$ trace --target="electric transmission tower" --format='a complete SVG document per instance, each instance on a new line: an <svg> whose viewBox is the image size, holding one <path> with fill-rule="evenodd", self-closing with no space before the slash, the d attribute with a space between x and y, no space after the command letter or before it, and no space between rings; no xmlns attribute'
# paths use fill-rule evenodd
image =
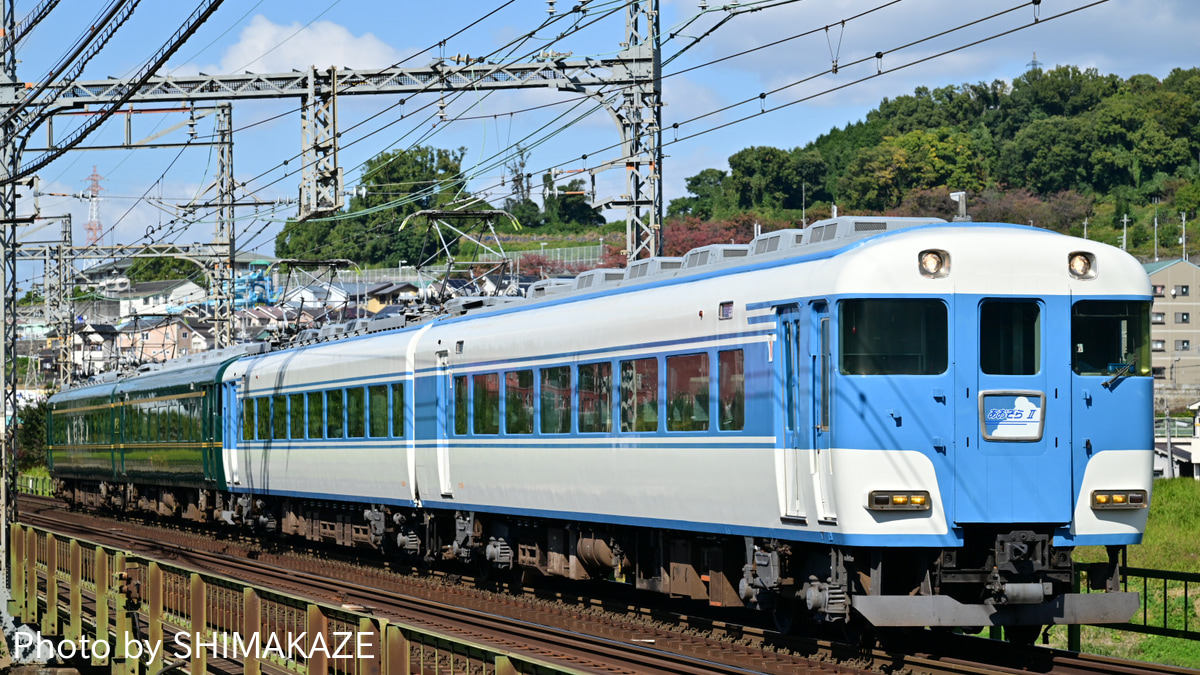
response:
<svg viewBox="0 0 1200 675"><path fill-rule="evenodd" d="M87 245L91 246L99 243L102 237L102 225L100 220L99 207L100 202L99 195L100 191L104 189L99 183L104 177L97 174L97 167L93 166L92 174L85 179L91 182L83 194L87 195L89 217L85 227Z"/></svg>

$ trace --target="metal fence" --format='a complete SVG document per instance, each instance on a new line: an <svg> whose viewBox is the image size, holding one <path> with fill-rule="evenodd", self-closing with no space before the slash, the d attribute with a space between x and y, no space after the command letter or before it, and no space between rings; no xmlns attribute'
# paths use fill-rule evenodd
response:
<svg viewBox="0 0 1200 675"><path fill-rule="evenodd" d="M1164 438L1168 436L1168 430L1170 436L1174 438L1191 438L1195 437L1195 426L1193 419L1187 418L1155 418L1155 438ZM1168 423L1168 419L1172 422Z"/></svg>

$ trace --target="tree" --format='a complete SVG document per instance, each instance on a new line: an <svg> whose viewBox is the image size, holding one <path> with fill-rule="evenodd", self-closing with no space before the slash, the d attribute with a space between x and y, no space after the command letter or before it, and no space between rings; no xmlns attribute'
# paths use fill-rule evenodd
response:
<svg viewBox="0 0 1200 675"><path fill-rule="evenodd" d="M49 405L47 399L42 399L19 410L19 422L16 435L17 469L23 471L46 464L46 435L47 431L46 422L49 410Z"/></svg>
<svg viewBox="0 0 1200 675"><path fill-rule="evenodd" d="M599 211L590 205L584 181L580 179L573 179L565 185L555 186L551 174L546 173L543 177L544 210L546 223L554 225L568 225L592 227L604 224L605 220Z"/></svg>
<svg viewBox="0 0 1200 675"><path fill-rule="evenodd" d="M696 175L686 179L685 183L690 196L672 200L668 207L668 216L673 217L695 216L701 220L710 220L714 213L727 207L724 183L728 175L725 171L712 168L706 168Z"/></svg>
<svg viewBox="0 0 1200 675"><path fill-rule="evenodd" d="M179 258L163 257L136 257L128 269L126 275L132 283L181 279L188 279L207 289L209 279L200 266L193 262Z"/></svg>
<svg viewBox="0 0 1200 675"><path fill-rule="evenodd" d="M276 240L276 256L311 259L328 258L348 258L364 264L394 266L402 260L423 261L438 251L436 242L427 239L423 223L411 222L402 232L399 228L405 217L419 210L440 208L463 195L465 184L461 172L461 161L466 152L464 147L453 151L421 145L411 150L385 152L367 161L363 173L362 187L366 188L366 194L353 197L347 213L334 218L287 223Z"/></svg>
<svg viewBox="0 0 1200 675"><path fill-rule="evenodd" d="M908 190L945 186L953 190L979 190L986 182L986 164L974 149L972 139L968 134L946 127L925 131L913 131L898 137L888 137L878 146L862 149L841 179L839 189L844 200L853 208L881 210L897 207Z"/></svg>
<svg viewBox="0 0 1200 675"><path fill-rule="evenodd" d="M766 146L756 146L742 150L729 157L730 175L724 183L740 209L770 212L792 207L793 202L798 209L801 186L801 178L790 153L777 148Z"/></svg>

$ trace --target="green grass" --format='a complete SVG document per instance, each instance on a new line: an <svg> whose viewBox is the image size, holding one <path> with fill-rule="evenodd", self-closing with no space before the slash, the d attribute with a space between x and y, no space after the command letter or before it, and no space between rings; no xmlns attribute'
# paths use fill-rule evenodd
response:
<svg viewBox="0 0 1200 675"><path fill-rule="evenodd" d="M49 478L49 473L48 468L44 465L38 465L19 472L23 475L39 478Z"/></svg>
<svg viewBox="0 0 1200 675"><path fill-rule="evenodd" d="M1142 545L1129 546L1127 554L1128 567L1200 573L1200 494L1200 481L1180 478L1155 481L1148 522ZM1081 634L1081 649L1085 652L1191 668L1200 668L1200 641L1154 636L1102 628L1084 627ZM1182 627L1182 614L1187 613L1189 630L1200 630L1200 588L1189 586L1186 607L1181 583L1172 582L1168 589L1168 601L1172 627ZM1152 585L1149 593L1147 613L1151 623L1163 621L1162 589L1160 584L1156 593ZM1103 547L1082 547L1076 550L1075 558L1082 563L1107 560ZM1066 630L1063 626L1051 629L1051 645L1066 647ZM1142 590L1131 584L1130 590ZM1134 619L1140 622L1141 612Z"/></svg>

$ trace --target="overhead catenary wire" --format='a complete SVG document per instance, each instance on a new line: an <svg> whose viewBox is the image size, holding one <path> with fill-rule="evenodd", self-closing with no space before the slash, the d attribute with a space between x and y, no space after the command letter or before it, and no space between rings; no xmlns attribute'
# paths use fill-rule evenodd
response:
<svg viewBox="0 0 1200 675"><path fill-rule="evenodd" d="M664 146L677 143L739 123L752 119L768 112L772 112L836 91L890 72L913 66L1011 33L1101 4L1107 0L1102 0L1027 24L929 56L873 74L869 76L831 88L796 101L766 109L746 117L665 142ZM943 31L922 39L889 49L886 53L894 53L906 48L998 16L1012 10L1006 10L952 29ZM737 103L679 122L680 126L693 123L720 112L760 99L759 97L751 97ZM772 94L831 72L827 70L814 76L808 77L772 90L767 94ZM875 56L871 56L843 65L843 69L871 60ZM566 161L548 166L546 171L577 161L577 157ZM590 155L612 149L618 145L611 145L599 150L594 150ZM663 76L669 77L680 73L676 72Z"/></svg>
<svg viewBox="0 0 1200 675"><path fill-rule="evenodd" d="M870 75L824 90L794 101L770 108L765 108L756 113L663 143L663 147L686 141L734 125L814 99L881 76L917 65L1023 30L1106 3L1109 0L1096 1L1049 16L1039 18L1033 21L914 60L889 69L881 69ZM885 53L894 53L1001 16L1033 3L1024 3L1016 7L1006 10L888 49ZM679 124L686 124L698 121L727 110L761 100L759 95L735 103L688 119ZM832 68L777 88L766 93L776 93L833 72ZM843 65L843 69L874 60L876 56L872 55ZM548 166L540 171L551 171L578 160L573 159ZM611 144L587 154L594 154L618 148L620 144Z"/></svg>

